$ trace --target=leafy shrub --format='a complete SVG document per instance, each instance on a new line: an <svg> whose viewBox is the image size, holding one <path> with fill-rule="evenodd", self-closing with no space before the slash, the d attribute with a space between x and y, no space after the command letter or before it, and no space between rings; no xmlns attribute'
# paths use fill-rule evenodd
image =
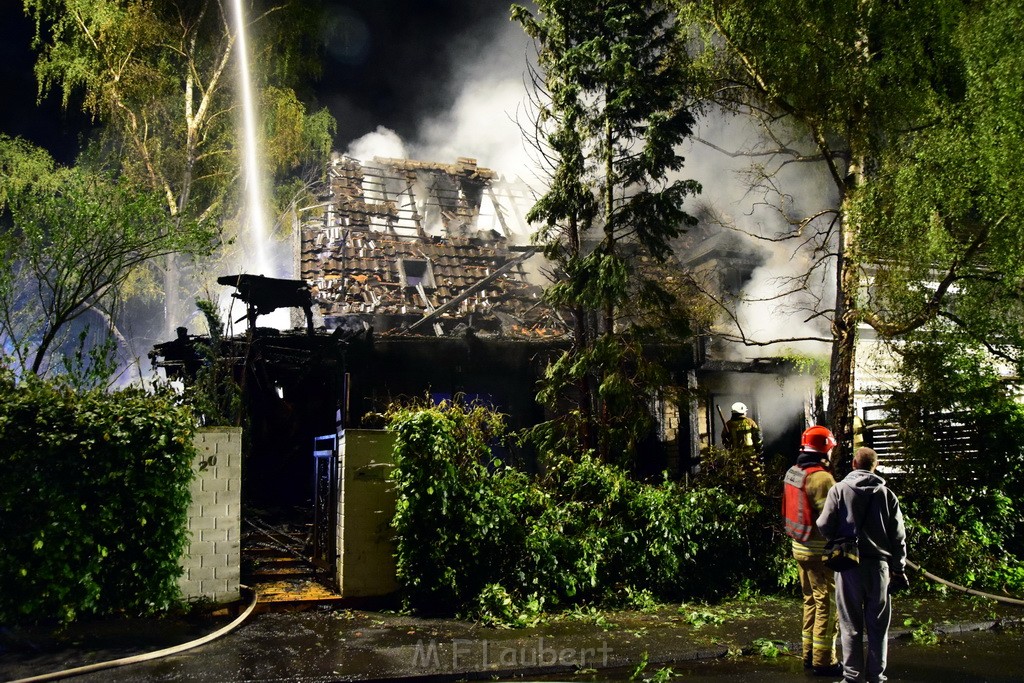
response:
<svg viewBox="0 0 1024 683"><path fill-rule="evenodd" d="M775 564L751 553L767 546L752 537L765 534L764 506L715 488L687 489L667 479L656 485L632 480L624 470L584 455L580 458L548 457L549 467L542 478L533 478L493 459L489 445L501 432L501 417L480 407L445 404L434 407L395 410L390 423L397 436L395 454L398 502L395 520L398 574L410 605L426 612L458 613L520 624L541 607L561 609L583 604L623 604L644 608L656 600L714 596L728 592L742 581L771 582Z"/></svg>
<svg viewBox="0 0 1024 683"><path fill-rule="evenodd" d="M985 350L963 343L956 345L944 337L927 335L902 349L904 384L887 404L899 426L906 472L894 483L907 519L909 555L931 572L961 584L982 588L1024 591L1024 442L1019 437L1024 430L1024 408L1014 387L1003 379L995 362ZM954 422L962 433L972 433L973 444L942 438L943 423Z"/></svg>
<svg viewBox="0 0 1024 683"><path fill-rule="evenodd" d="M191 413L177 405L171 395L130 389L110 394L97 390L79 393L64 385L29 377L16 384L11 374L0 371L0 547L0 623L67 623L80 616L116 613L146 613L166 607L178 598L179 559L187 541L186 518L194 452Z"/></svg>
<svg viewBox="0 0 1024 683"><path fill-rule="evenodd" d="M478 595L486 585L501 582L500 564L509 558L497 554L489 567L481 566L477 558L481 550L507 547L503 535L514 527L511 517L519 498L504 499L484 489L484 481L494 485L488 476L486 465L490 458L485 433L500 427L484 409L463 410L438 408L400 413L390 424L398 436L394 454L397 471L397 512L399 541L396 553L396 569L412 600L427 611L444 610L454 606L464 606Z"/></svg>

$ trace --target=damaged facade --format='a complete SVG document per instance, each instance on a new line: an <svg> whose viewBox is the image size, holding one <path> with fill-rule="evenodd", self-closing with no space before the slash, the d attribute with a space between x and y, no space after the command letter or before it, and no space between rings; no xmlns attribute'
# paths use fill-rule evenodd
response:
<svg viewBox="0 0 1024 683"><path fill-rule="evenodd" d="M153 348L154 365L188 384L213 356L229 365L245 396L249 441L241 483L247 509L313 510L313 547L296 550L320 567L334 567L331 582L342 590L343 541L331 531L345 527L340 481L359 474L344 471L346 435L383 426L382 412L401 399L448 399L460 395L505 412L512 430L532 426L548 418L534 397L548 364L571 344L571 326L542 299L546 261L528 244L531 230L524 217L535 200L523 183L507 179L467 158L448 164L378 158L365 162L335 156L328 173L329 182L318 202L308 208L295 245L297 279L276 279L257 274L225 275L217 280L246 305L247 333L215 340L180 329L178 338ZM814 383L783 361L727 362L705 333L686 343L654 345L650 350L667 371L670 385L652 407L658 427L642 447L641 475L687 477L699 470L701 448L721 444L714 408L743 400L762 426L767 447L781 453L794 453L804 418L807 392L793 390L793 382ZM692 259L679 267L716 269L723 249L697 230L684 246ZM292 329L283 331L259 326L261 316L280 308L292 309ZM534 465L528 452L502 452L501 460L529 469Z"/></svg>
<svg viewBox="0 0 1024 683"><path fill-rule="evenodd" d="M328 184L318 203L307 208L295 250L299 280L274 281L251 275L222 277L219 282L237 287L235 296L247 302L253 337L234 341L258 349L236 355L263 358L266 376L257 382L271 402L287 403L299 390L295 377L317 377L323 418L313 430L324 433L337 426L379 426L379 414L395 400L432 396L435 400L459 395L481 400L508 414L513 428L535 425L546 417L533 398L547 362L571 342L568 322L542 300L545 261L528 243L531 230L524 217L535 199L522 181L505 179L465 157L450 164L383 158L362 162L336 155L328 171ZM660 420L651 471L665 469L680 476L696 470L701 447L720 444L715 407L743 400L763 427L768 447L784 453L792 450L808 414L811 379L803 375L795 392L791 364L774 359L729 363L723 352L704 335L664 354L678 396L651 407ZM721 277L736 270L736 259L718 233L697 230L688 236L680 266L718 272ZM305 316L293 315L296 331L282 332L258 327L256 317L278 306L304 307L311 304ZM176 371L179 340L156 348L157 365ZM304 459L314 433L300 439L293 458ZM283 303L282 292L292 287L296 303ZM299 341L302 326L316 341ZM780 402L779 393L800 398ZM288 362L273 359L283 349ZM296 373L303 364L319 366Z"/></svg>
<svg viewBox="0 0 1024 683"><path fill-rule="evenodd" d="M310 445L316 437L350 428L381 426L380 414L396 400L463 396L486 403L509 415L511 428L533 425L545 418L535 401L536 385L550 359L569 343L566 321L542 301L542 278L532 274L542 260L528 244L529 229L522 217L533 201L522 182L503 180L471 159L442 164L380 158L364 163L336 156L328 172L328 186L317 204L307 208L295 252L299 280L285 280L249 274L222 276L218 283L235 288L233 296L245 303L250 332L221 340L218 355L236 361L236 378L244 387L253 438L245 486L258 504L300 504L308 495ZM171 377L190 378L205 361L197 348L210 340L181 330L177 339L154 347L153 361ZM281 331L259 326L260 317L278 308L292 308L293 330Z"/></svg>
<svg viewBox="0 0 1024 683"><path fill-rule="evenodd" d="M728 341L712 329L700 336L697 362L695 366L695 384L700 387L693 409L703 444L718 446L722 444L722 412L728 418L731 404L741 402L749 407L751 416L763 429L765 454L778 454L784 458L795 457L803 428L819 422L818 416L823 410L819 388L814 376L795 367L792 361L773 355L756 356L746 355L738 344ZM677 247L676 254L680 267L710 290L727 299L738 300L754 272L763 265L764 258L757 248L747 244L739 233L721 229L715 220L704 220L688 232Z"/></svg>

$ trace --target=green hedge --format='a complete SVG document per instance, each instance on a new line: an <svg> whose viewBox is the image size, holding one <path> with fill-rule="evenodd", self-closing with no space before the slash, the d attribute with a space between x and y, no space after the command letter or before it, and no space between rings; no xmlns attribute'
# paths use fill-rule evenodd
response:
<svg viewBox="0 0 1024 683"><path fill-rule="evenodd" d="M532 477L492 459L489 443L500 431L500 417L483 409L447 404L438 407L395 411L389 426L397 435L395 453L398 502L395 520L397 573L410 606L426 612L450 613L514 623L532 612L582 605L640 604L645 601L709 597L735 591L746 583L778 583L780 548L789 548L770 531L777 514L760 503L715 487L687 489L669 480L656 485L633 480L622 469L585 457L579 460L555 458L542 479Z"/></svg>
<svg viewBox="0 0 1024 683"><path fill-rule="evenodd" d="M167 393L150 394L136 388L110 393L96 391L80 393L62 385L31 378L16 384L10 374L0 374L0 579L0 624L29 623L65 624L81 616L116 613L140 614L163 609L178 600L179 559L187 543L187 512L194 455L192 414Z"/></svg>

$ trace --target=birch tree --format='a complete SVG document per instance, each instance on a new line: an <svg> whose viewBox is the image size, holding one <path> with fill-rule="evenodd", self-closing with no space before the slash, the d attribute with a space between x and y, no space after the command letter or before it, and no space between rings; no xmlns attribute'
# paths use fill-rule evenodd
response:
<svg viewBox="0 0 1024 683"><path fill-rule="evenodd" d="M67 107L76 102L103 124L101 154L135 182L161 195L168 214L174 220L220 221L238 210L237 191L241 158L238 149L235 79L237 37L229 3L211 0L24 0L26 10L36 21L37 74L41 95L56 90ZM308 75L310 48L318 34L313 3L281 0L245 2L252 25L260 37L252 62L261 88L268 115L265 134L275 155L266 162L268 175L297 167L303 160L321 158L329 152L334 123L326 111L309 113L293 92L296 77ZM169 255L162 268L163 288L167 303L165 335L183 320L182 301L187 299L174 255Z"/></svg>
<svg viewBox="0 0 1024 683"><path fill-rule="evenodd" d="M114 321L119 303L123 300L123 287L135 270L152 261L189 247L212 243L213 233L194 221L171 219L157 194L130 185L129 180L83 169L56 167L45 153L20 141L0 136L0 281L0 358L21 374L29 372L39 375L64 374L77 378L107 379L89 367L90 362L104 364L108 359L90 355L84 337L91 328L100 337L116 333Z"/></svg>
<svg viewBox="0 0 1024 683"><path fill-rule="evenodd" d="M1016 273L1015 259L993 252L993 237L1019 245L1020 228L1014 213L1017 202L1001 186L1018 182L1012 175L993 175L994 166L972 167L978 145L986 146L978 128L966 125L987 99L994 67L970 58L969 42L983 40L975 23L990 13L1019 14L1019 4L914 1L893 3L865 0L814 1L682 0L681 13L698 31L705 100L753 118L764 130L762 147L741 151L759 159L761 169L793 163L818 164L834 186L836 201L805 217L785 216L792 230L778 239L817 243L816 268L826 263L834 274L831 301L815 313L828 321L829 333L819 339L831 344L828 421L841 440L832 458L841 458L852 439L853 388L857 326L865 322L889 339L930 324L953 309L949 291L964 288L986 270L1006 266ZM1016 117L1021 104L1017 90L999 107L1000 117ZM740 331L740 339L751 346L777 340L754 339ZM999 83L1010 83L1008 71L1001 73ZM771 183L770 170L760 177Z"/></svg>

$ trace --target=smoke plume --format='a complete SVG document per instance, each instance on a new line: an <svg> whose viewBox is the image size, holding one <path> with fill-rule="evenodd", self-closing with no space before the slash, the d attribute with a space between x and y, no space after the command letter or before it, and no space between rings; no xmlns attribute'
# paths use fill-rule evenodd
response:
<svg viewBox="0 0 1024 683"><path fill-rule="evenodd" d="M505 21L498 25L495 35L480 37L481 42L466 42L450 48L459 52L453 61L458 67L447 78L438 80L438 86L445 89L450 106L444 113L427 115L421 122L413 139L404 140L394 131L382 127L351 142L346 149L346 155L365 162L375 155L450 163L459 157L475 157L481 166L493 169L506 177L518 177L531 181L538 177L538 170L526 147L520 122L528 126L529 99L526 84L527 61L533 49L530 39L517 24Z"/></svg>
<svg viewBox="0 0 1024 683"><path fill-rule="evenodd" d="M698 179L704 188L701 197L693 199L689 211L707 216L701 229L710 235L727 231L733 244L756 263L734 303L736 319L745 336L756 342L777 342L767 346L734 344L728 349L735 359L749 359L791 353L822 356L828 349L822 342L788 341L800 337L827 337L827 322L814 314L829 306L831 268L814 249L826 246L827 237L814 235L829 218L820 219L803 228L798 238L785 238L794 232L794 222L836 202L833 190L817 164L771 164L765 153L768 143L757 127L744 118L716 111L702 119L697 136L705 142L690 142L685 147L686 163L678 177ZM488 39L450 46L460 54L451 62L459 66L443 80L450 106L446 111L425 116L411 139L403 140L396 132L382 127L350 143L345 154L363 161L379 155L452 163L457 157L472 157L506 177L522 177L537 191L541 190L543 174L523 135L530 130L531 105L527 82L528 61L533 55L533 44L518 25L505 20Z"/></svg>
<svg viewBox="0 0 1024 683"><path fill-rule="evenodd" d="M734 344L729 348L735 359L744 360L793 352L813 356L827 354L827 346L821 342L791 340L828 336L827 322L818 314L831 306L828 284L832 274L832 261L823 258L831 238L826 232L831 215L824 215L800 227L800 222L836 204L835 194L821 166L811 163L780 163L783 157L773 158L765 153L774 145L747 119L718 111L704 118L686 150L687 162L681 175L701 181L703 188L699 203L704 219L701 228L709 234L728 232L733 245L756 263L732 304L737 325L725 324L757 345Z"/></svg>

